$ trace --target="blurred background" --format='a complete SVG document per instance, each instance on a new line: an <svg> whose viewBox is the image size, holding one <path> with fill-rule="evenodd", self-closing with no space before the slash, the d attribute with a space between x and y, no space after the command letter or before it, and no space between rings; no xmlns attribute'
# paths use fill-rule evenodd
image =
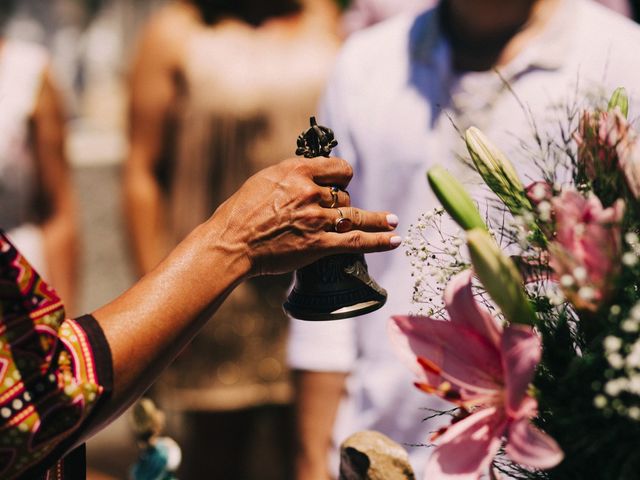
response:
<svg viewBox="0 0 640 480"><path fill-rule="evenodd" d="M128 288L146 268L129 240L135 217L127 222L125 188L125 163L132 162L130 150L129 120L133 68L144 69L145 57L137 45L147 23L158 15L190 18L190 11L166 10L168 3L183 4L189 3L164 0L2 0L1 12L5 38L42 46L48 53L56 87L62 101L67 131L65 149L78 215L78 279L72 313L77 315L97 308ZM403 10L415 10L435 4L428 0L305 0L301 7L312 20L297 27L323 33L309 36L294 30L282 45L298 42L314 54L313 69L303 62L299 69L285 70L304 55L287 51L287 60L274 56L272 67L288 72L286 76L309 87L308 95L296 99L297 106L286 104L287 92L265 107L264 99L255 99L267 113L254 114L233 104L225 113L227 120L215 124L226 132L217 136L209 128L197 138L176 135L174 146L182 141L192 148L186 152L176 148L177 155L202 156L206 159L216 152L219 171L206 171L206 176L233 169L233 178L225 178L223 186L213 181L223 197L254 170L294 152L296 135L306 127L304 119L311 115L340 44L347 35ZM260 413L253 419L230 417L205 420L195 417L204 432L205 442L187 441L190 456L212 456L212 449L224 449L225 440L248 447L241 461L246 467L242 476L207 475L201 472L199 478L261 479L286 478L289 441L281 439L282 447L274 450L273 431L280 433L290 420L288 407L291 395L280 354L283 330L269 331L265 318L244 314L226 330L212 332L214 338L234 336L236 342L246 342L235 360L217 359L218 396L212 394L207 404L189 399L190 410L226 412L252 409ZM167 103L163 112L181 112L168 118L181 120L189 129L159 125L158 132L195 132L203 104L218 111L228 107L194 92L190 87L232 88L218 80L228 74L221 65L235 68L234 56L220 56L213 45L210 58L206 39L199 44L198 69L186 61L182 75L173 87L175 96L184 99L173 104L159 97L158 104ZM126 415L88 444L89 479L126 478L139 453L129 420ZM243 21L251 28L260 27L264 19L286 17L293 2L283 2L284 13L256 12L271 1L246 2ZM227 8L235 2L209 1L196 30L215 30L220 21L215 8ZM171 408L189 396L164 402L170 432L181 438L185 420ZM251 158L251 164L238 169L219 159L232 158L229 149ZM279 300L253 298L237 299L238 309L252 309L252 302L271 303L270 308L279 310ZM638 2L623 2L609 1L629 16L638 15ZM259 389L244 377L247 364L258 365ZM248 72L261 55L255 51L245 58L236 72ZM270 347L259 343L271 334L274 339L276 353L261 353ZM152 106L140 106L140 119L153 114L154 99L146 99ZM270 76L268 65L252 74L258 79ZM203 208L208 211L224 198L207 199ZM246 92L256 90L249 84L246 91L231 91L246 103ZM207 444L207 433L217 430L219 439ZM207 145L206 153L194 153L193 144ZM236 425L246 425L246 431L236 438ZM161 157L168 146L158 140ZM255 289L260 293L267 287L256 284ZM189 109L190 101L200 107ZM196 177L203 172L193 167ZM175 166L169 170L179 177ZM198 478L197 474L179 478ZM178 383L174 377L167 385Z"/></svg>

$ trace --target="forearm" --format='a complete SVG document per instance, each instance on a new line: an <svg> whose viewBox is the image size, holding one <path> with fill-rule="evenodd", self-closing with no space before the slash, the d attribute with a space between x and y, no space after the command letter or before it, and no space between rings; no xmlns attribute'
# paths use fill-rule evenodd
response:
<svg viewBox="0 0 640 480"><path fill-rule="evenodd" d="M335 372L321 372L297 371L294 375L296 391L296 431L297 447L295 467L297 480L328 480L330 476L328 461L328 453L331 447L333 427L340 401L344 393L346 374Z"/></svg>
<svg viewBox="0 0 640 480"><path fill-rule="evenodd" d="M137 273L141 276L151 271L165 256L169 247L169 243L163 206L164 202L163 194L153 174L142 167L141 162L129 161L125 171L125 213L134 261Z"/></svg>
<svg viewBox="0 0 640 480"><path fill-rule="evenodd" d="M220 243L218 234L220 227L215 218L195 230L156 268L139 281L135 286L114 301L96 311L94 315L104 332L112 353L114 374L114 385L113 394L101 411L100 423L115 417L148 388L160 373L186 345L235 286L244 279L249 270L249 264L242 249Z"/></svg>

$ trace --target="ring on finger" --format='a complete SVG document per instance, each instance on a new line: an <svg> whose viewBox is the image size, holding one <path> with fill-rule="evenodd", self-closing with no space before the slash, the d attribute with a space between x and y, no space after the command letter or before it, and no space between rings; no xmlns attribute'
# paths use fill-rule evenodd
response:
<svg viewBox="0 0 640 480"><path fill-rule="evenodd" d="M338 192L341 190L337 187L333 185L330 189L332 200L330 207L330 208L334 208L338 205L339 201Z"/></svg>
<svg viewBox="0 0 640 480"><path fill-rule="evenodd" d="M334 224L334 228L337 233L345 233L351 230L353 224L352 220L344 216L341 209L336 209L339 215Z"/></svg>

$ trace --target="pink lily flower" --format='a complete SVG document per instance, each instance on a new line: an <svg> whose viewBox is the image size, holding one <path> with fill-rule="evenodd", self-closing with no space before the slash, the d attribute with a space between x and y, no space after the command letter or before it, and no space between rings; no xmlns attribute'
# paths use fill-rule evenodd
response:
<svg viewBox="0 0 640 480"><path fill-rule="evenodd" d="M608 296L615 277L619 270L622 247L620 223L624 213L624 201L618 200L610 208L604 208L598 198L594 195L584 196L574 190L567 189L551 200L556 228L556 236L549 246L551 267L555 272L566 297L579 309L596 311L598 307Z"/></svg>
<svg viewBox="0 0 640 480"><path fill-rule="evenodd" d="M578 145L578 159L589 179L594 180L604 174L621 172L634 199L640 199L640 139L618 108L611 111L594 112L584 111L578 130L573 136Z"/></svg>
<svg viewBox="0 0 640 480"><path fill-rule="evenodd" d="M450 322L426 317L395 316L390 324L391 337L401 357L409 362L420 378L415 386L428 393L435 394L458 405L468 415L455 421L434 438L438 445L427 464L425 479L475 480L488 470L501 445L505 442L505 452L516 463L539 469L548 469L558 464L563 458L563 452L552 438L537 428L529 421L537 415L537 401L527 392L541 355L540 339L530 327L522 325L499 326L489 312L475 301L471 288L472 272L467 271L456 275L446 287L444 298Z"/></svg>
<svg viewBox="0 0 640 480"><path fill-rule="evenodd" d="M628 187L633 196L636 200L640 199L640 141L636 135L631 140L627 140L620 143L617 148L617 151L619 159L619 166L623 174Z"/></svg>
<svg viewBox="0 0 640 480"><path fill-rule="evenodd" d="M578 158L590 180L595 180L600 174L614 172L617 167L618 159L617 146L628 139L633 133L628 122L618 108L611 111L602 111L596 112L584 111L578 129L574 136L578 146Z"/></svg>

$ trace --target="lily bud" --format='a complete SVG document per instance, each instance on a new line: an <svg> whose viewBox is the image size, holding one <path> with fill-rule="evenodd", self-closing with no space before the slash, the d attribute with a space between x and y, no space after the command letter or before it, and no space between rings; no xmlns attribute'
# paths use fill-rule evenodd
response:
<svg viewBox="0 0 640 480"><path fill-rule="evenodd" d="M465 132L465 139L468 150L476 169L490 189L498 196L512 213L520 213L523 208L530 209L530 204L524 193L524 187L512 164L502 152L490 142L479 129L472 127Z"/></svg>
<svg viewBox="0 0 640 480"><path fill-rule="evenodd" d="M467 233L467 242L474 270L485 289L509 322L532 325L536 324L536 317L523 288L523 280L514 262L502 253L498 245L488 232L480 229L473 229Z"/></svg>
<svg viewBox="0 0 640 480"><path fill-rule="evenodd" d="M619 86L613 93L609 101L607 110L612 111L616 109L616 107L620 109L620 113L624 116L625 120L628 116L628 97L625 88Z"/></svg>
<svg viewBox="0 0 640 480"><path fill-rule="evenodd" d="M476 229L487 230L486 225L480 215L473 201L464 188L447 170L440 166L435 166L428 171L427 176L430 186L444 208L451 216L464 230Z"/></svg>

